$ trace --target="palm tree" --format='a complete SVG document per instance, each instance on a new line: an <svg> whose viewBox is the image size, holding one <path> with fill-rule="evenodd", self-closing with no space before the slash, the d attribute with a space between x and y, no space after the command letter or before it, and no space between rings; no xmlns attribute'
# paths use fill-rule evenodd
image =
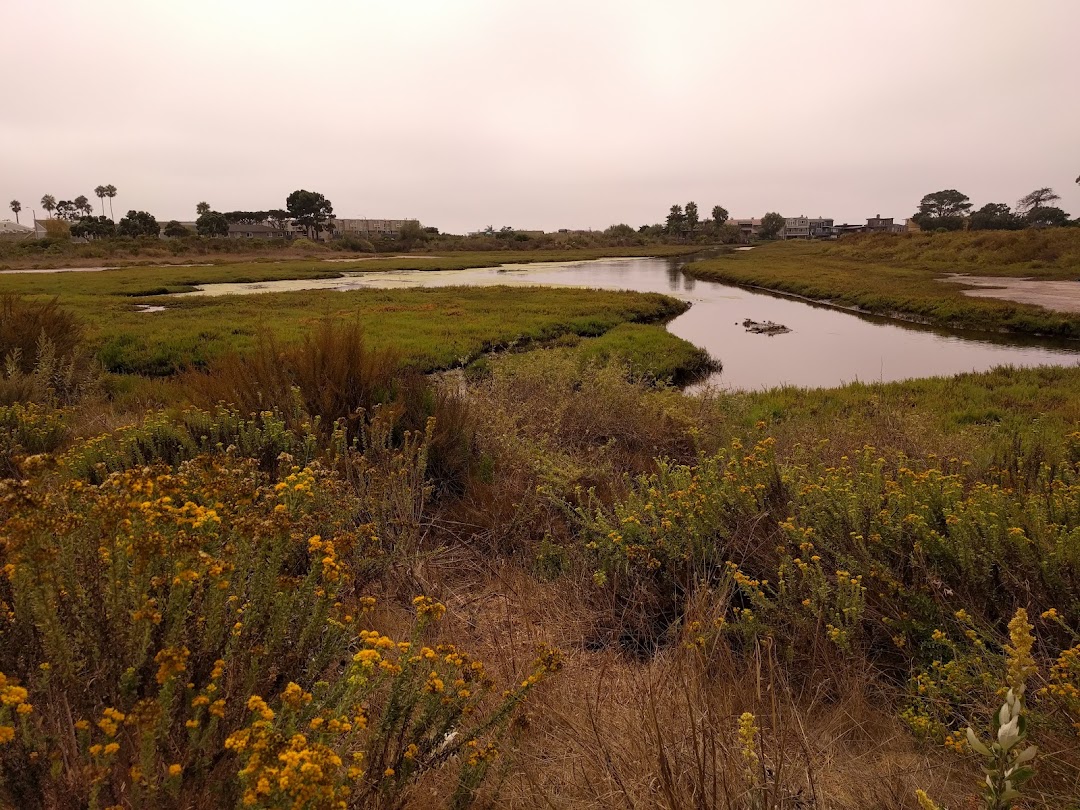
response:
<svg viewBox="0 0 1080 810"><path fill-rule="evenodd" d="M104 198L106 195L106 187L102 185L98 185L94 190L95 195L101 200L102 210L102 215L104 215Z"/></svg>
<svg viewBox="0 0 1080 810"><path fill-rule="evenodd" d="M17 200L12 200L10 203L10 207L16 217L16 221L19 225L19 213L22 209L21 203Z"/></svg>
<svg viewBox="0 0 1080 810"><path fill-rule="evenodd" d="M112 201L117 195L117 188L113 185L110 184L105 186L105 196L110 199L110 218L114 220Z"/></svg>
<svg viewBox="0 0 1080 810"><path fill-rule="evenodd" d="M42 197L41 202L42 207L48 213L50 220L52 217L52 212L57 208L57 203L54 196L50 194L47 194Z"/></svg>
<svg viewBox="0 0 1080 810"><path fill-rule="evenodd" d="M205 202L199 202L196 207L197 216L201 216L209 212L210 212L211 208L209 204Z"/></svg>
<svg viewBox="0 0 1080 810"><path fill-rule="evenodd" d="M78 195L73 202L77 210L88 216L92 213L92 207L85 195Z"/></svg>

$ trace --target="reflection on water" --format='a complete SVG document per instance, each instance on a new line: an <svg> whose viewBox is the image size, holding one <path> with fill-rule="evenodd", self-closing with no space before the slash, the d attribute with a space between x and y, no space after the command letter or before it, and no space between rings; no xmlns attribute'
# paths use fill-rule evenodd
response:
<svg viewBox="0 0 1080 810"><path fill-rule="evenodd" d="M723 363L723 371L707 382L734 389L757 389L786 384L809 387L830 387L853 381L889 381L989 369L999 365L1075 365L1080 359L1080 346L1075 342L933 328L851 313L798 300L689 277L683 271L686 260L641 258L515 265L454 271L351 272L339 278L208 285L188 295L218 295L311 289L356 289L474 285L538 285L632 290L663 293L692 302L692 308L668 324L669 331L709 351ZM786 324L792 332L774 336L747 333L740 323L747 319Z"/></svg>

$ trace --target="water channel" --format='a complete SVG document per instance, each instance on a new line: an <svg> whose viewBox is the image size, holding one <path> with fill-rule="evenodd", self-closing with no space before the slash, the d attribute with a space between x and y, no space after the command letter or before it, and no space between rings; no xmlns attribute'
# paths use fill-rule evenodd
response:
<svg viewBox="0 0 1080 810"><path fill-rule="evenodd" d="M482 285L585 287L662 293L691 302L691 308L668 324L669 331L705 349L723 363L723 370L705 382L725 388L754 390L786 384L805 387L832 387L855 381L889 381L987 370L996 366L1075 365L1080 363L1080 342L936 328L841 310L837 308L725 284L695 280L684 272L687 259L632 258L525 264L451 271L349 272L338 278L207 285L186 295L224 295L311 289L356 289ZM746 332L743 320L780 322L792 331L772 336Z"/></svg>

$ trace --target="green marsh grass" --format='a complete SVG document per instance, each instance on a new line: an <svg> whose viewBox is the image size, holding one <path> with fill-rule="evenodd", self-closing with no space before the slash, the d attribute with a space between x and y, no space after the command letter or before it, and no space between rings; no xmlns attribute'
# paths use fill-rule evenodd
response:
<svg viewBox="0 0 1080 810"><path fill-rule="evenodd" d="M939 325L993 331L1010 331L1080 338L1080 317L1010 301L964 296L962 284L940 282L947 273L1064 280L1080 277L1080 229L1055 229L1044 231L891 235L843 238L837 242L788 242L766 245L691 264L686 271L697 278L761 287L889 316L908 318Z"/></svg>

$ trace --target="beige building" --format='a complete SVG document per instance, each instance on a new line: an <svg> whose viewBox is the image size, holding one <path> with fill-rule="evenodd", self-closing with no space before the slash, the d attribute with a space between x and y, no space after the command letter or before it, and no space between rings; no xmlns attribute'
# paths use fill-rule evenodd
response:
<svg viewBox="0 0 1080 810"><path fill-rule="evenodd" d="M393 239L399 237L402 227L408 222L419 224L418 220L409 219L366 219L338 218L334 220L335 229L334 234L337 237L353 236L367 239L376 238L388 238Z"/></svg>

